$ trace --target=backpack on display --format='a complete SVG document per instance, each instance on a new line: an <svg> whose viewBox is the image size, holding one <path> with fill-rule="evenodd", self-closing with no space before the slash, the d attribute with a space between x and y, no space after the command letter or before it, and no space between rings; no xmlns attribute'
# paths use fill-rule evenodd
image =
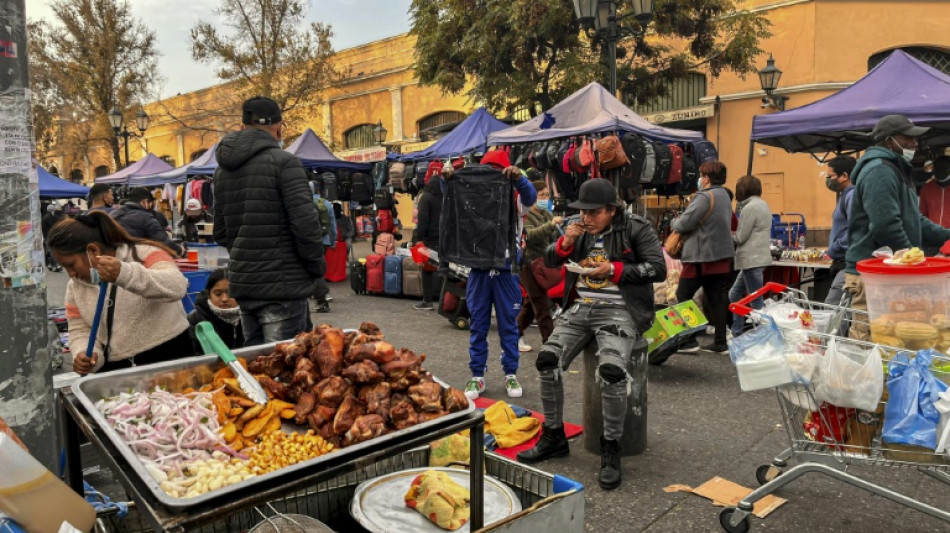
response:
<svg viewBox="0 0 950 533"><path fill-rule="evenodd" d="M422 271L420 266L410 257L405 257L402 263L402 293L407 296L419 297L423 297L422 282Z"/></svg>
<svg viewBox="0 0 950 533"><path fill-rule="evenodd" d="M620 140L616 135L609 135L599 139L596 143L596 150L597 156L601 170L611 170L622 167L624 165L628 164L628 159Z"/></svg>
<svg viewBox="0 0 950 533"><path fill-rule="evenodd" d="M395 238L393 234L388 232L381 232L377 237L374 247L374 253L378 255L389 256L395 254Z"/></svg>
<svg viewBox="0 0 950 533"><path fill-rule="evenodd" d="M667 184L669 177L670 169L672 161L672 156L670 148L667 144L661 141L656 141L652 143L656 160L653 179L651 183L654 186L661 186Z"/></svg>
<svg viewBox="0 0 950 533"><path fill-rule="evenodd" d="M351 288L355 294L365 294L366 290L367 276L366 265L355 258L350 247L350 256L348 277L350 282Z"/></svg>
<svg viewBox="0 0 950 533"><path fill-rule="evenodd" d="M391 233L395 232L395 221L392 213L390 209L380 209L377 214L377 220L376 229L381 232L387 232Z"/></svg>
<svg viewBox="0 0 950 533"><path fill-rule="evenodd" d="M403 181L405 174L406 167L404 163L400 162L395 162L390 165L388 172L390 182L396 190L402 190L403 186L404 186Z"/></svg>
<svg viewBox="0 0 950 533"><path fill-rule="evenodd" d="M389 166L385 161L374 163L373 173L374 189L382 188L390 183Z"/></svg>
<svg viewBox="0 0 950 533"><path fill-rule="evenodd" d="M351 197L350 195L352 183L352 176L349 170L342 169L337 172L337 183L339 200L344 201L350 201Z"/></svg>
<svg viewBox="0 0 950 533"><path fill-rule="evenodd" d="M400 256L389 255L384 258L384 293L391 296L398 296L402 294L402 284L403 278L402 267L404 258Z"/></svg>
<svg viewBox="0 0 950 533"><path fill-rule="evenodd" d="M556 140L552 140L547 143L545 150L548 162L548 168L556 168L561 163L558 159L558 154L560 150L562 143Z"/></svg>
<svg viewBox="0 0 950 533"><path fill-rule="evenodd" d="M384 186L380 187L376 190L374 198L374 203L377 209L383 210L387 210L392 208L394 204L393 192L388 184Z"/></svg>
<svg viewBox="0 0 950 533"><path fill-rule="evenodd" d="M692 142L692 151L696 161L697 167L708 161L718 160L719 157L718 152L714 144L707 140L703 140L699 141Z"/></svg>
<svg viewBox="0 0 950 533"><path fill-rule="evenodd" d="M669 171L669 176L667 181L667 185L672 185L677 184L683 179L683 172L684 154L683 149L679 146L672 143L669 147L671 154L671 163Z"/></svg>
<svg viewBox="0 0 950 533"><path fill-rule="evenodd" d="M645 141L643 146L645 151L644 156L644 161L640 178L640 184L651 184L655 175L656 165L656 160L654 148L652 143Z"/></svg>
<svg viewBox="0 0 950 533"><path fill-rule="evenodd" d="M366 292L373 294L382 294L384 291L384 256L375 254L366 257Z"/></svg>
<svg viewBox="0 0 950 533"><path fill-rule="evenodd" d="M331 212L332 210L327 208L325 201L321 198L313 199L317 209L322 235L324 239L330 235L331 227L330 220Z"/></svg>
<svg viewBox="0 0 950 533"><path fill-rule="evenodd" d="M361 172L351 174L350 200L357 202L361 205L369 205L373 203L374 195L374 191L373 180L371 176Z"/></svg>
<svg viewBox="0 0 950 533"><path fill-rule="evenodd" d="M319 180L320 186L321 196L331 202L340 200L339 195L338 183L336 175L331 172L326 172L321 175Z"/></svg>
<svg viewBox="0 0 950 533"><path fill-rule="evenodd" d="M628 164L621 168L620 177L620 186L623 188L629 188L634 187L640 183L646 153L645 142L640 136L634 133L626 133L621 138L621 143L628 160Z"/></svg>

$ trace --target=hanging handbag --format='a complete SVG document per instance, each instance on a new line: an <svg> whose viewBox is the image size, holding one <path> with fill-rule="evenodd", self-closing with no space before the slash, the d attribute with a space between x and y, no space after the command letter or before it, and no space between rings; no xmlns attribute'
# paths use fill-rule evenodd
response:
<svg viewBox="0 0 950 533"><path fill-rule="evenodd" d="M695 231L685 235L673 230L664 242L664 247L668 255L674 259L681 259L683 250L685 243ZM710 200L710 205L707 212L700 222L696 230L703 225L713 212L715 204L715 198L714 193L710 192L709 196Z"/></svg>
<svg viewBox="0 0 950 533"><path fill-rule="evenodd" d="M546 266L542 256L533 260L530 265L531 271L534 278L537 283L542 290L547 291L561 282L562 278L561 268L551 268Z"/></svg>

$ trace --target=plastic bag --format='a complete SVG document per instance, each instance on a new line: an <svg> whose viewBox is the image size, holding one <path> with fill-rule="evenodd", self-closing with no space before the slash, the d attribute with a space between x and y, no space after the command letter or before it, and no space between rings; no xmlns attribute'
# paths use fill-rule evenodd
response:
<svg viewBox="0 0 950 533"><path fill-rule="evenodd" d="M888 364L888 377L887 384L889 395L885 410L882 438L885 443L919 446L934 450L937 444L936 428L940 418L940 414L935 405L941 393L947 391L947 385L936 379L929 368L935 353L931 350L921 350L915 358L906 352L898 353Z"/></svg>
<svg viewBox="0 0 950 533"><path fill-rule="evenodd" d="M783 341L781 333L772 317L766 316L766 323L758 326L749 332L732 340L729 344L729 350L732 361L735 365L740 361L758 361L775 358L783 358Z"/></svg>
<svg viewBox="0 0 950 533"><path fill-rule="evenodd" d="M881 370L883 363L882 353L880 347L865 348L849 342L832 339L819 363L819 377L815 390L816 399L841 407L851 407L873 412L877 407L883 393L884 380Z"/></svg>
<svg viewBox="0 0 950 533"><path fill-rule="evenodd" d="M937 426L937 445L935 451L938 453L946 453L950 456L950 390L940 393L937 401L934 406L940 414L940 419Z"/></svg>

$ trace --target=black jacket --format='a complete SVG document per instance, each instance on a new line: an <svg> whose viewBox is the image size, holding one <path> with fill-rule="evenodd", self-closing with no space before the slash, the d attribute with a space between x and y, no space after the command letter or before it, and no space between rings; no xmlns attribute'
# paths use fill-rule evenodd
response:
<svg viewBox="0 0 950 533"><path fill-rule="evenodd" d="M642 217L618 211L614 218L612 229L604 238L604 248L610 261L623 263L623 267L617 283L629 312L636 323L637 330L642 334L652 326L655 317L653 283L666 280L666 266L660 242L650 222ZM562 237L545 251L545 264L550 267L559 267L570 259L578 263L588 256L597 239L591 235L586 233L576 240L568 255L562 257L559 247ZM568 271L566 276L563 306L567 308L580 275Z"/></svg>
<svg viewBox="0 0 950 533"><path fill-rule="evenodd" d="M267 132L251 128L227 134L215 151L219 166L214 175L214 238L217 243L227 248L230 256L229 267L230 294L237 300L283 301L307 298L314 291L314 281L324 275L326 268L320 223L305 172L298 158L279 148L277 141Z"/></svg>
<svg viewBox="0 0 950 533"><path fill-rule="evenodd" d="M426 247L438 251L439 243L439 227L442 210L443 193L441 187L441 180L436 177L432 177L424 189L419 199L418 206L417 224L413 234L413 242L422 241Z"/></svg>
<svg viewBox="0 0 950 533"><path fill-rule="evenodd" d="M234 326L218 318L210 308L208 302L209 295L207 289L198 294L196 299L195 308L186 316L189 323L189 334L198 353L204 353L196 336L195 327L199 322L206 321L210 322L219 336L229 348L233 349L242 348L245 341L241 324Z"/></svg>
<svg viewBox="0 0 950 533"><path fill-rule="evenodd" d="M151 212L135 202L128 202L111 211L110 216L117 222L133 237L149 239L164 244L180 255L182 250L179 246L172 241L165 230Z"/></svg>

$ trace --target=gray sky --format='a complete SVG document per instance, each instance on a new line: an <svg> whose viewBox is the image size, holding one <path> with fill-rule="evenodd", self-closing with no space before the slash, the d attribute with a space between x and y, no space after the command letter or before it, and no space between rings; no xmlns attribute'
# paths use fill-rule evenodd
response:
<svg viewBox="0 0 950 533"><path fill-rule="evenodd" d="M212 12L219 4L218 0L128 0L132 8L133 15L156 33L160 54L159 67L165 80L163 96L169 96L181 92L187 92L209 86L219 82L210 65L197 63L191 57L189 41L190 28L200 19L207 20L213 19ZM408 10L411 0L311 0L307 19L331 24L334 32L333 47L339 50L406 32L409 28ZM28 18L52 20L52 12L49 6L51 0L27 0L26 9Z"/></svg>

